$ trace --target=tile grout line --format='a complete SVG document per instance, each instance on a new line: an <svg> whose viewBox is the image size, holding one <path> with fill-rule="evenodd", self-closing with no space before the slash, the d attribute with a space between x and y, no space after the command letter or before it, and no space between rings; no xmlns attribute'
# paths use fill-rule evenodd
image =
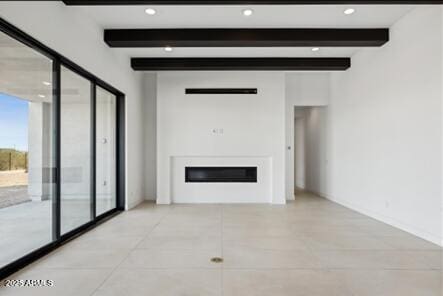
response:
<svg viewBox="0 0 443 296"><path fill-rule="evenodd" d="M137 245L130 249L126 256L120 261L120 263L115 266L104 280L94 289L90 295L91 296L93 296L106 282L131 254L133 250L134 250L141 244L143 240L147 238L153 231L161 222L166 217L170 210L168 210L159 220L145 236Z"/></svg>
<svg viewBox="0 0 443 296"><path fill-rule="evenodd" d="M159 220L146 235L137 245L133 248L134 250L138 248L145 239L148 238L151 233L156 229L169 213L170 211L170 209L168 209L168 210ZM145 248L140 248L143 249ZM149 249L151 248L146 248Z"/></svg>

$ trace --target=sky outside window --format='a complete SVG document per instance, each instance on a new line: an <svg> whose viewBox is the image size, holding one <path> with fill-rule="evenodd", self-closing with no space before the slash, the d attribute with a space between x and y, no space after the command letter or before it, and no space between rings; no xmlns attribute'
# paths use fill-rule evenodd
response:
<svg viewBox="0 0 443 296"><path fill-rule="evenodd" d="M22 151L28 151L28 101L12 96L0 92L0 149L7 148L16 149Z"/></svg>

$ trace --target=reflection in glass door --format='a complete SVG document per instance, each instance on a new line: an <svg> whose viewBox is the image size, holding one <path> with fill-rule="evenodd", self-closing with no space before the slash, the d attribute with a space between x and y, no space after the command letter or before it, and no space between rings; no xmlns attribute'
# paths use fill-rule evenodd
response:
<svg viewBox="0 0 443 296"><path fill-rule="evenodd" d="M116 96L100 87L97 86L96 95L96 182L96 215L98 216L116 207Z"/></svg>
<svg viewBox="0 0 443 296"><path fill-rule="evenodd" d="M91 82L63 66L61 66L61 73L60 133L61 133L60 141L61 169L61 234L64 234L92 220L91 211L92 198L91 177L91 108Z"/></svg>
<svg viewBox="0 0 443 296"><path fill-rule="evenodd" d="M52 60L30 47L0 32L0 188L0 268L20 258L24 255L53 242L53 221L52 202L55 196L55 185L53 181L54 154L53 143L54 137L52 83L53 64Z"/></svg>
<svg viewBox="0 0 443 296"><path fill-rule="evenodd" d="M124 175L116 173L124 168L124 106L124 94L83 69L0 18L0 278L6 277L59 246L63 242L82 232L99 221L123 209L124 199Z"/></svg>

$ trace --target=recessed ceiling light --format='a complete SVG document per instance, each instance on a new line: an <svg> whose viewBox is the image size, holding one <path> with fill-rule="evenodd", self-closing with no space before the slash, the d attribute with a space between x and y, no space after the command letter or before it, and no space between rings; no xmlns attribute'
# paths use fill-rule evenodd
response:
<svg viewBox="0 0 443 296"><path fill-rule="evenodd" d="M45 98L45 95L39 94L38 97L43 98Z"/></svg>
<svg viewBox="0 0 443 296"><path fill-rule="evenodd" d="M156 10L152 8L147 8L146 10L145 8L145 13L149 15L154 15L156 14Z"/></svg>
<svg viewBox="0 0 443 296"><path fill-rule="evenodd" d="M167 52L170 52L174 49L172 47L168 46L167 46L163 49Z"/></svg>
<svg viewBox="0 0 443 296"><path fill-rule="evenodd" d="M246 16L251 16L253 14L253 10L251 9L246 9L242 11L243 15Z"/></svg>
<svg viewBox="0 0 443 296"><path fill-rule="evenodd" d="M315 47L311 49L313 52L316 52L320 50L320 48L316 47Z"/></svg>
<svg viewBox="0 0 443 296"><path fill-rule="evenodd" d="M50 86L52 84L50 82L44 81L42 83L47 86Z"/></svg>
<svg viewBox="0 0 443 296"><path fill-rule="evenodd" d="M351 8L349 8L345 10L344 13L346 15L350 15L354 13L355 13L355 9Z"/></svg>

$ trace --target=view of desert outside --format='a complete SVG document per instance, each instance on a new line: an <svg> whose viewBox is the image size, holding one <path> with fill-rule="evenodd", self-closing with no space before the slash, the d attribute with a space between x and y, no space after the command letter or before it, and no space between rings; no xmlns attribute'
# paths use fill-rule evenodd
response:
<svg viewBox="0 0 443 296"><path fill-rule="evenodd" d="M0 116L2 119L0 123L2 127L0 146L0 208L3 208L25 202L30 201L27 188L28 184L28 145L27 141L28 109L28 102L5 94L0 94ZM14 120L7 122L8 118Z"/></svg>
<svg viewBox="0 0 443 296"><path fill-rule="evenodd" d="M52 222L52 200L54 189L51 170L54 161L52 143L53 134L52 121L52 114L53 106L52 102L53 90L52 86L53 64L52 59L34 49L4 33L0 31L0 239L0 267L6 266L33 251L53 241Z"/></svg>

